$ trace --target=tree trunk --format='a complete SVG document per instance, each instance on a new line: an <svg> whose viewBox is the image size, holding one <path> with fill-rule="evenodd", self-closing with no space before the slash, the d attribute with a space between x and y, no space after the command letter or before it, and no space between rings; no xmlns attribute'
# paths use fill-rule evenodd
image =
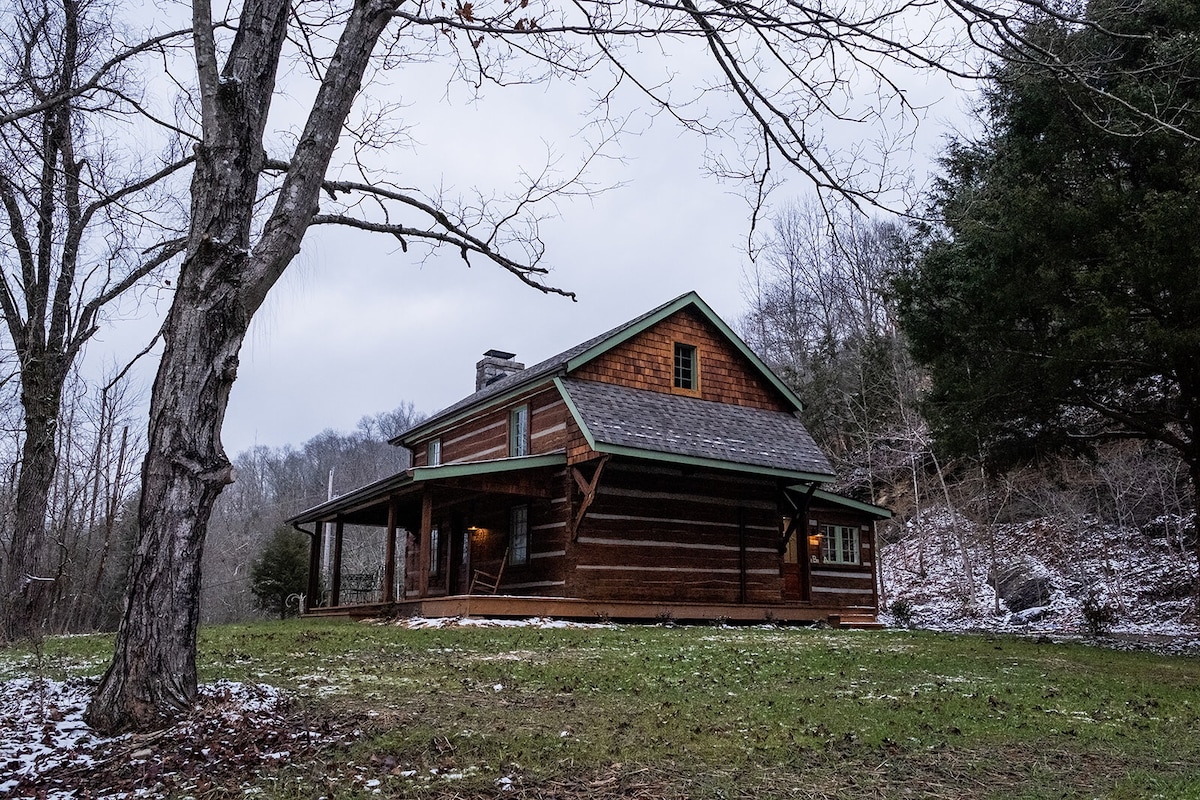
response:
<svg viewBox="0 0 1200 800"><path fill-rule="evenodd" d="M196 147L187 248L174 301L163 329L165 347L152 393L148 450L144 463L139 528L125 610L118 631L114 657L86 714L90 725L104 731L154 728L191 707L196 695L196 643L203 544L213 505L222 488L231 482L232 467L221 446L220 435L229 394L236 377L238 354L251 319L269 290L299 250L305 230L319 209L319 189L377 39L390 19L396 0L359 0L352 7L269 217L251 254L251 230L265 156L262 141L291 6L287 0L257 0L245 3L224 69L219 73L208 2L194 2L194 37L203 124L203 142Z"/></svg>
<svg viewBox="0 0 1200 800"><path fill-rule="evenodd" d="M1195 582L1195 610L1200 615L1200 458L1189 461L1188 465L1191 484L1193 507L1192 532L1194 552L1197 564L1197 574Z"/></svg>
<svg viewBox="0 0 1200 800"><path fill-rule="evenodd" d="M157 727L193 705L197 689L195 650L199 615L200 567L205 534L212 507L222 488L231 482L232 467L218 439L238 363L237 355L250 319L239 302L235 278L245 267L246 253L235 249L204 247L185 266L165 330L166 345L151 397L149 446L143 467L143 489L139 509L139 536L134 555L125 611L119 628L114 658L87 713L88 724L105 731Z"/></svg>
<svg viewBox="0 0 1200 800"><path fill-rule="evenodd" d="M25 436L22 449L12 533L9 549L3 560L0 605L0 642L37 638L43 628L53 591L54 550L47 537L46 522L49 495L57 467L57 424L63 381L57 379L57 371L42 365L25 365L22 377L21 401L24 414Z"/></svg>

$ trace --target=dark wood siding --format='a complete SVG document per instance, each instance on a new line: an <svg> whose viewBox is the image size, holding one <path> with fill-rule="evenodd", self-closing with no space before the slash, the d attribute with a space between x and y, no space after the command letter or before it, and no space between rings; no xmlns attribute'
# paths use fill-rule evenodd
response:
<svg viewBox="0 0 1200 800"><path fill-rule="evenodd" d="M869 607L873 609L877 606L877 595L874 558L875 554L874 527L872 522L864 516L844 509L816 507L810 510L808 534L818 534L821 525L837 525L858 527L859 533L859 565L828 564L810 560L812 605L839 608L858 607Z"/></svg>
<svg viewBox="0 0 1200 800"><path fill-rule="evenodd" d="M583 521L569 555L571 574L568 587L572 596L600 599L631 599L687 602L776 603L781 601L780 520L772 482L718 475L684 475L677 469L612 462L605 469L594 500Z"/></svg>
<svg viewBox="0 0 1200 800"><path fill-rule="evenodd" d="M509 416L512 409L527 403L530 410L530 455L564 451L569 435L567 424L569 416L566 405L554 386L542 386L530 393L443 430L436 436L442 440L442 464L473 462L508 457ZM428 439L415 445L414 466L426 466Z"/></svg>
<svg viewBox="0 0 1200 800"><path fill-rule="evenodd" d="M637 388L668 393L673 391L674 343L679 342L697 347L700 397L713 401L773 410L791 410L774 388L726 338L704 318L691 309L683 309L576 370L571 377L625 385Z"/></svg>
<svg viewBox="0 0 1200 800"><path fill-rule="evenodd" d="M439 575L429 577L429 596L467 593L473 573L478 570L494 574L499 570L508 552L512 508L523 505L528 507L529 538L528 542L529 562L524 565L505 564L499 594L563 596L566 579L567 522L566 470L559 470L547 475L546 482L555 489L550 497L526 498L519 495L448 495L434 499L433 523L439 527L444 563L448 565ZM407 596L414 597L419 583L420 546L415 536L410 536L407 549L408 567L405 580ZM466 562L461 561L462 547L460 536L465 532L470 537L470 551ZM453 531L458 546L451 543L449 531Z"/></svg>

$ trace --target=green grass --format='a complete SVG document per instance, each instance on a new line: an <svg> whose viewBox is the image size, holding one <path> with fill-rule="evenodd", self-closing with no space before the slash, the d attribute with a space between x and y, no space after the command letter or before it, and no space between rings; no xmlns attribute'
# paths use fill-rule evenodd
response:
<svg viewBox="0 0 1200 800"><path fill-rule="evenodd" d="M311 717L340 718L363 731L353 745L255 779L266 797L493 796L763 797L1200 798L1200 663L1197 659L1114 652L1086 646L916 632L636 626L599 629L489 629L407 630L394 627L305 621L205 628L201 636L201 680L229 679L270 683L294 691ZM47 640L39 657L24 651L0 651L0 679L39 669L53 676L100 673L111 639L105 636ZM500 792L497 780L511 780L512 791Z"/></svg>

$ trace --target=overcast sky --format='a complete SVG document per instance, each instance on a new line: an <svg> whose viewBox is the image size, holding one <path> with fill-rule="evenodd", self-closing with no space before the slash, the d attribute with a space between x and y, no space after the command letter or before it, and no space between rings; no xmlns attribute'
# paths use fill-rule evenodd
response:
<svg viewBox="0 0 1200 800"><path fill-rule="evenodd" d="M740 187L721 184L703 171L705 142L661 118L652 125L636 116L614 160L597 163L591 179L614 188L597 196L560 202L557 218L542 224L551 284L576 293L578 301L540 293L482 259L469 269L454 251L424 259L401 252L395 239L361 232L326 229L310 231L299 257L280 280L250 329L224 427L225 448L233 456L255 445L297 445L326 429L351 431L359 419L411 401L420 412L431 413L473 392L474 364L488 348L508 350L529 366L689 290L695 290L734 328L747 307L743 292L749 212ZM405 66L406 83L373 86L374 95L404 103L414 145L391 154L402 181L440 182L453 190L473 186L503 190L545 158L547 143L570 164L590 97L584 86L506 88L475 102L464 102L463 92L447 91L445 77ZM963 118L964 100L943 79L906 77L914 100L929 107L916 138L891 153L898 177L918 185L927 182L931 163L949 128ZM146 304L140 318L101 333L87 354L91 365L122 363L158 325ZM828 128L830 144L852 148L872 130ZM774 194L776 204L810 191L796 179ZM148 363L136 377L149 390L153 365ZM283 103L304 104L285 89Z"/></svg>

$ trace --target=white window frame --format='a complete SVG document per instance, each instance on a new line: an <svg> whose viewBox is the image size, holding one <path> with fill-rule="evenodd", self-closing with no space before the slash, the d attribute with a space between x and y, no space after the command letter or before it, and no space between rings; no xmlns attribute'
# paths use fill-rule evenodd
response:
<svg viewBox="0 0 1200 800"><path fill-rule="evenodd" d="M509 566L523 566L529 564L529 509L527 505L512 507L510 515Z"/></svg>
<svg viewBox="0 0 1200 800"><path fill-rule="evenodd" d="M440 438L430 440L427 446L427 466L437 466L441 464L442 452L442 442Z"/></svg>
<svg viewBox="0 0 1200 800"><path fill-rule="evenodd" d="M822 542L821 551L822 562L829 564L857 565L861 563L861 539L860 530L857 525L823 525L819 528Z"/></svg>
<svg viewBox="0 0 1200 800"><path fill-rule="evenodd" d="M528 404L523 404L510 410L509 417L509 457L529 456L530 446L530 412Z"/></svg>

